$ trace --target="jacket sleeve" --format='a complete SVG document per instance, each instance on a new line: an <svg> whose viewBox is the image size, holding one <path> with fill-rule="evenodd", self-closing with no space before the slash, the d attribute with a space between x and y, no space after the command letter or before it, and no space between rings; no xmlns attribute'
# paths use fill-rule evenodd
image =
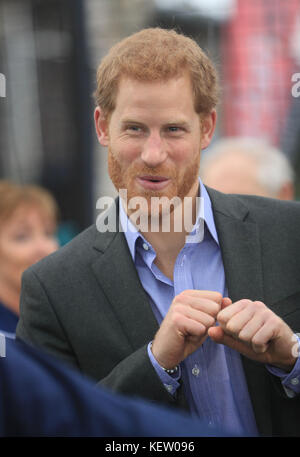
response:
<svg viewBox="0 0 300 457"><path fill-rule="evenodd" d="M43 286L34 272L30 269L23 274L22 281L22 286L20 302L20 317L16 331L16 337L30 345L42 348L48 352L78 369L78 364L76 358L62 326L59 321Z"/></svg>
<svg viewBox="0 0 300 457"><path fill-rule="evenodd" d="M155 403L159 403L171 406L178 406L187 410L187 405L182 390L182 386L179 387L175 397L168 393L152 365L147 353L147 344L135 351L130 353L117 363L112 362L110 367L105 367L106 375L102 377L97 374L89 372L85 365L87 356L80 353L73 337L69 338L68 334L47 293L46 289L35 272L30 268L23 274L20 307L20 318L16 333L18 338L31 345L42 349L70 365L77 370L94 379L99 385L119 393L137 397L143 397ZM97 363L94 359L94 364L101 362L101 351L110 349L98 347ZM76 333L79 334L83 330L79 327L81 323L77 321Z"/></svg>
<svg viewBox="0 0 300 457"><path fill-rule="evenodd" d="M175 396L171 395L163 385L152 364L149 358L147 350L147 344L120 362L100 383L103 386L123 394L144 397L151 401L165 404L171 406L177 406L187 410L188 406L184 395L182 385L177 390Z"/></svg>

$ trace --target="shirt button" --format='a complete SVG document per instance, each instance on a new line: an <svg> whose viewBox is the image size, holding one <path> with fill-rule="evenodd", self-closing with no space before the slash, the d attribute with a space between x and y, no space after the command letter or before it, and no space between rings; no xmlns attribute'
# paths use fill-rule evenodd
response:
<svg viewBox="0 0 300 457"><path fill-rule="evenodd" d="M186 259L186 255L183 255L183 257L181 261L181 265L179 266L183 267Z"/></svg>
<svg viewBox="0 0 300 457"><path fill-rule="evenodd" d="M147 251L149 250L149 246L145 243L143 243L143 249Z"/></svg>
<svg viewBox="0 0 300 457"><path fill-rule="evenodd" d="M297 378L292 378L290 382L291 382L291 384L295 386L299 384L299 379Z"/></svg>
<svg viewBox="0 0 300 457"><path fill-rule="evenodd" d="M193 376L198 377L200 372L200 370L198 366L196 365L192 368L192 372Z"/></svg>
<svg viewBox="0 0 300 457"><path fill-rule="evenodd" d="M164 384L164 385L166 389L169 393L172 393L173 389L172 385L168 384Z"/></svg>

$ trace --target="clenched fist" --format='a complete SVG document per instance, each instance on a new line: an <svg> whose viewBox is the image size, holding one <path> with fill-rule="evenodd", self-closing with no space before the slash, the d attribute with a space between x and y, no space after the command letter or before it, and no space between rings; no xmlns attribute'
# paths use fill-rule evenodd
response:
<svg viewBox="0 0 300 457"><path fill-rule="evenodd" d="M193 290L186 290L175 297L154 339L152 346L152 353L160 365L167 369L173 368L202 345L208 334L208 329L215 325L217 315L221 309L221 305L226 303L220 293L211 291Z"/></svg>
<svg viewBox="0 0 300 457"><path fill-rule="evenodd" d="M217 318L219 325L209 329L208 333L211 339L218 343L224 344L236 350L242 354L254 360L276 366L287 371L291 370L296 361L292 350L295 343L293 337L293 332L287 324L278 316L274 313L262 302L243 299L232 304L230 300L222 305L222 310L218 313Z"/></svg>

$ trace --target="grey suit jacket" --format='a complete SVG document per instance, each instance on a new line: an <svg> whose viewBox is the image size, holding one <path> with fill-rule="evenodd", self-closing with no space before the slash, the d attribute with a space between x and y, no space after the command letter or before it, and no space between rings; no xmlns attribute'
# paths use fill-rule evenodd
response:
<svg viewBox="0 0 300 457"><path fill-rule="evenodd" d="M158 327L147 296L140 282L123 233L99 233L93 225L58 251L30 268L24 273L22 286L20 319L16 336L29 343L43 348L74 366L83 373L113 390L130 395L142 396L152 401L170 405L187 407L182 386L174 399L163 386L147 357L147 343L153 339ZM222 253L229 296L234 301L244 298L263 301L289 324L296 333L300 331L300 206L297 202L286 202L249 196L230 196L208 189L212 203L214 216ZM266 435L300 435L300 397L291 399L286 396L278 379L271 375L263 365L242 357L244 369L259 431Z"/></svg>

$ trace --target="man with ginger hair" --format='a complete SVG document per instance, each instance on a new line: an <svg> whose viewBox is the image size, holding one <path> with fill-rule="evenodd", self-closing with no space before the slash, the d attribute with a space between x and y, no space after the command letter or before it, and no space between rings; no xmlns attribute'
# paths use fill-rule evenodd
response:
<svg viewBox="0 0 300 457"><path fill-rule="evenodd" d="M99 142L108 149L108 169L110 177L121 197L102 217L102 221L118 220L113 229L101 232L93 225L58 252L24 273L21 303L21 317L17 332L18 337L42 347L114 391L147 398L155 402L186 408L210 424L221 424L230 432L240 435L298 435L300 366L296 333L300 329L298 259L300 208L296 202L285 203L265 198L228 196L205 187L198 177L201 151L209 145L215 129L218 94L217 74L212 63L195 41L173 31L151 28L139 32L116 44L100 64L97 75L95 125ZM169 220L169 230L163 231L165 220ZM186 226L186 214L191 216Z"/></svg>

